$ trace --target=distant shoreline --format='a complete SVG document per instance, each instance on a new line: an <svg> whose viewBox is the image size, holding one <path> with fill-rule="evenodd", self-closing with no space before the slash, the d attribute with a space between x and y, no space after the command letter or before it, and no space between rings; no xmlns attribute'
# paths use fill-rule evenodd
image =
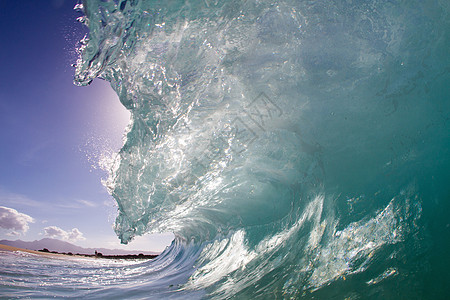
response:
<svg viewBox="0 0 450 300"><path fill-rule="evenodd" d="M3 250L10 252L18 251L23 252L39 255L46 256L60 257L65 256L64 254L60 254L48 252L43 252L32 250L15 247L6 245L0 244L0 251Z"/></svg>
<svg viewBox="0 0 450 300"><path fill-rule="evenodd" d="M39 255L46 256L63 258L64 257L82 257L106 259L153 259L159 255L148 255L140 254L136 255L132 254L128 255L102 255L102 253L90 254L82 254L78 253L74 254L69 252L70 253L61 253L54 251L51 252L46 249L43 249L38 251L20 248L6 245L0 244L0 251L2 250L12 252L17 251L29 253Z"/></svg>

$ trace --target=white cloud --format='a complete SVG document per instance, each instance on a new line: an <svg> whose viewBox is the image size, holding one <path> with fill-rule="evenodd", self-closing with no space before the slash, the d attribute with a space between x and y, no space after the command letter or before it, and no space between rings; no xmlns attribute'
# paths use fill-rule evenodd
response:
<svg viewBox="0 0 450 300"><path fill-rule="evenodd" d="M56 206L60 208L67 209L86 209L86 207L95 207L98 205L95 203L87 200L81 199L75 199L77 200L65 201L67 202L57 204Z"/></svg>
<svg viewBox="0 0 450 300"><path fill-rule="evenodd" d="M73 242L81 240L85 240L83 233L78 230L80 229L74 228L70 231L66 231L56 226L50 226L44 228L45 236L52 238L62 239L67 241L71 241Z"/></svg>
<svg viewBox="0 0 450 300"><path fill-rule="evenodd" d="M20 233L15 231L11 231L13 232L6 233L7 236L16 237L20 235Z"/></svg>
<svg viewBox="0 0 450 300"><path fill-rule="evenodd" d="M68 231L68 236L69 240L76 241L81 240L85 240L85 239L82 232L80 232L77 228L73 228L69 233Z"/></svg>
<svg viewBox="0 0 450 300"><path fill-rule="evenodd" d="M96 205L96 204L90 201L79 199L81 200L77 200L77 202L85 206L90 207L95 207Z"/></svg>
<svg viewBox="0 0 450 300"><path fill-rule="evenodd" d="M21 213L14 209L2 206L0 206L0 228L10 231L10 233L15 235L19 232L23 233L27 232L29 228L28 224L34 222L34 220L31 216Z"/></svg>

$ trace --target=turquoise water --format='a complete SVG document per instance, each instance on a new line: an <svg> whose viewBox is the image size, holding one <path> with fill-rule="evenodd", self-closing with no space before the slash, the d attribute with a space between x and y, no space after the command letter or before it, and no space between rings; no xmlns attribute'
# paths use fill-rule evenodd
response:
<svg viewBox="0 0 450 300"><path fill-rule="evenodd" d="M444 299L450 296L449 286L450 209L450 41L449 1L213 1L118 1L85 1L76 7L85 14L79 20L89 27L89 36L82 41L75 76L75 84L86 85L96 78L107 79L132 117L123 147L111 160L109 175L104 184L117 202L119 211L114 229L124 244L147 232L174 232L176 237L171 247L156 260L144 262L61 261L23 257L24 263L33 265L32 274L43 272L42 282L19 272L5 275L5 266L16 260L17 253L2 257L2 288L12 295L123 298L237 299ZM62 270L65 279L56 279L52 269ZM79 279L92 276L100 281Z"/></svg>

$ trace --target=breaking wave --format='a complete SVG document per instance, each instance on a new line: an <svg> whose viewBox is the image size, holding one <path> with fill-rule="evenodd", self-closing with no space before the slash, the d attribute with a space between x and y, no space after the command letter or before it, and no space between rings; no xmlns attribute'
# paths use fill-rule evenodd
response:
<svg viewBox="0 0 450 300"><path fill-rule="evenodd" d="M425 247L418 242L425 235L421 223L422 207L435 193L427 188L428 178L449 161L448 139L449 121L448 89L443 89L448 71L448 6L445 1L231 1L209 0L197 1L91 0L75 6L85 14L79 20L89 27L89 36L81 40L80 57L76 65L75 84L86 85L96 78L107 79L132 116L123 147L115 156L105 185L118 204L115 232L124 244L145 233L174 232L176 241L152 264L172 284L166 292L193 298L255 298L333 296L357 298L395 280L406 286L414 280L417 266L404 267L405 260L413 262ZM433 158L437 156L445 158L439 162Z"/></svg>

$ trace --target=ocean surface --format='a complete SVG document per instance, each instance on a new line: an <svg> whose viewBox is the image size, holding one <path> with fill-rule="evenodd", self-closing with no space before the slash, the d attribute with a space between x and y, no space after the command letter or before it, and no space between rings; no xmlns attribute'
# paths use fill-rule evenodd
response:
<svg viewBox="0 0 450 300"><path fill-rule="evenodd" d="M118 203L118 214L114 228L123 244L144 233L173 232L176 237L171 246L154 261L105 261L98 259L50 259L29 254L9 253L0 256L0 296L5 297L49 298L54 297L125 299L450 299L450 98L450 2L446 0L354 0L300 1L170 0L166 1L86 0L75 7L82 15L78 20L89 28L89 35L81 41L75 75L75 84L86 85L96 78L107 80L131 115L123 148L109 160L105 186Z"/></svg>

